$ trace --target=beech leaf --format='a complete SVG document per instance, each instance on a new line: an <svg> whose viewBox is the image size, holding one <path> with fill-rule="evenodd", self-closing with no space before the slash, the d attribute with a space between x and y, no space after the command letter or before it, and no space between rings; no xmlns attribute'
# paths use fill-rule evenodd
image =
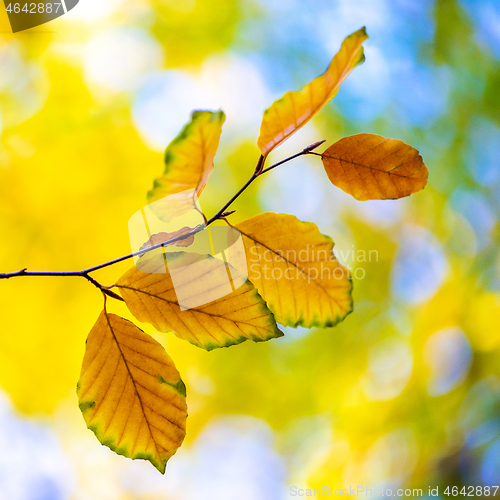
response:
<svg viewBox="0 0 500 500"><path fill-rule="evenodd" d="M325 105L337 94L340 86L354 68L365 60L362 44L368 37L364 27L350 35L344 40L339 51L333 58L325 73L314 79L299 91L289 91L265 110L260 130L260 135L258 139L258 146L263 156L267 156L272 150L283 142L303 126Z"/></svg>
<svg viewBox="0 0 500 500"><path fill-rule="evenodd" d="M225 120L225 114L221 111L214 112L208 111L194 111L190 122L186 124L178 136L170 143L165 152L165 168L163 176L155 180L153 188L147 195L148 204L165 198L165 206L155 204L155 209L160 217L167 221L196 208L196 201L195 197L199 197L207 182L213 169L213 162L218 146L223 124Z"/></svg>
<svg viewBox="0 0 500 500"><path fill-rule="evenodd" d="M408 196L423 189L427 182L428 170L417 150L401 141L394 139L386 139L378 135L362 133L344 138L329 147L322 155L322 159L327 175L333 184L360 201L388 199L397 199Z"/></svg>
<svg viewBox="0 0 500 500"><path fill-rule="evenodd" d="M235 226L242 234L248 263L249 277L274 314L277 322L286 326L298 327L333 326L344 319L352 310L352 283L349 270L340 264L333 253L334 244L331 238L321 234L315 224L301 221L293 215L270 213L264 213L240 223Z"/></svg>
<svg viewBox="0 0 500 500"><path fill-rule="evenodd" d="M141 271L134 267L122 276L116 284L132 314L140 321L149 323L161 332L172 331L179 337L207 350L238 344L246 340L263 341L282 336L282 332L278 329L273 315L251 282L238 271L228 264L212 256L181 252L168 254L168 267L165 264L163 255L154 255L139 266ZM200 304L187 308L181 306L194 302ZM170 273L175 273L175 284Z"/></svg>
<svg viewBox="0 0 500 500"><path fill-rule="evenodd" d="M181 445L185 436L187 412L185 387L173 362L159 343L130 322L118 316L103 311L91 331L86 342L86 349L77 390L79 405L86 423L101 443L121 455L134 459L148 459L163 475L168 460Z"/></svg>

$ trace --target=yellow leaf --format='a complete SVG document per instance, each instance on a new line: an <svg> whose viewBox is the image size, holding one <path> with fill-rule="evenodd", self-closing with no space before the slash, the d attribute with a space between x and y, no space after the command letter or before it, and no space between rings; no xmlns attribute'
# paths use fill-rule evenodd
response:
<svg viewBox="0 0 500 500"><path fill-rule="evenodd" d="M333 326L345 318L352 310L352 283L349 270L341 265L333 254L334 243L331 238L321 234L315 224L301 221L294 216L286 214L264 213L234 226L242 233L245 246L250 279L273 312L278 323L288 326L296 327Z"/></svg>
<svg viewBox="0 0 500 500"><path fill-rule="evenodd" d="M299 91L289 91L280 99L274 102L264 113L258 141L258 146L263 156L267 156L272 150L287 139L304 125L325 105L337 94L340 86L354 68L365 60L362 44L368 37L364 27L350 35L344 40L339 51L333 58L325 73L313 80Z"/></svg>
<svg viewBox="0 0 500 500"><path fill-rule="evenodd" d="M428 171L417 150L399 140L393 139L386 139L378 135L362 133L344 138L331 146L321 155L327 175L332 183L358 200L398 199L419 191L427 184Z"/></svg>
<svg viewBox="0 0 500 500"><path fill-rule="evenodd" d="M88 427L93 431L100 442L114 451L129 458L149 460L163 475L168 460L177 450L185 437L187 412L185 387L174 364L161 345L130 322L120 317L103 311L87 338L85 354L77 390L80 408Z"/></svg>
<svg viewBox="0 0 500 500"><path fill-rule="evenodd" d="M213 160L217 150L225 117L224 112L194 111L190 122L186 124L178 136L170 143L165 152L165 170L163 176L155 180L153 188L147 195L148 203L169 197L165 202L165 206L160 207L156 206L156 210L161 211L162 218L169 220L179 215L195 208L195 197L200 195L206 184L213 169Z"/></svg>
<svg viewBox="0 0 500 500"><path fill-rule="evenodd" d="M237 271L228 264L211 256L179 252L168 254L168 269L164 264L163 255L155 255L140 266L140 270L133 268L120 278L116 284L132 314L140 321L150 323L160 332L172 331L179 337L207 350L238 344L246 340L263 341L282 336L282 332L278 329L272 313L253 285ZM185 309L182 304L191 304L194 299L198 305ZM175 286L172 276L175 272Z"/></svg>

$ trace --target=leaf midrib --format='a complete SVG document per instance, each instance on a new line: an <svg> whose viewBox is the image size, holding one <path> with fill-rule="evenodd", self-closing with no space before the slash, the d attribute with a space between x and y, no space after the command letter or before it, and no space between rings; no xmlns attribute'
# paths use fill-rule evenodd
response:
<svg viewBox="0 0 500 500"><path fill-rule="evenodd" d="M195 311L198 313L204 314L210 317L214 317L221 318L236 324L242 324L261 329L265 330L269 328L263 326L259 326L243 321L239 321L227 318L226 316L220 314L216 314L195 308L192 308L191 311ZM122 288L136 292L140 292L144 294L159 300L166 302L171 305L179 306L177 302L166 299L155 294L147 291L132 287L123 285L115 285L119 288ZM259 304L254 303L239 309L230 312L231 314ZM239 297L244 295L253 291L254 290L250 289L245 292L239 296ZM268 316L268 314L265 314L251 319L259 319L262 317ZM271 310L268 312L272 314Z"/></svg>
<svg viewBox="0 0 500 500"><path fill-rule="evenodd" d="M151 430L151 426L147 417L142 400L140 395L135 381L132 375L126 359L116 336L110 321L109 316L105 309L105 314L108 325L111 333L117 346L128 373L132 381L137 398L138 397L142 412L145 420L148 427L149 433L153 442L156 454L161 465L161 458L159 450ZM135 448L136 443L134 443L134 449L131 450L131 456ZM140 432L140 428L139 426L138 437Z"/></svg>

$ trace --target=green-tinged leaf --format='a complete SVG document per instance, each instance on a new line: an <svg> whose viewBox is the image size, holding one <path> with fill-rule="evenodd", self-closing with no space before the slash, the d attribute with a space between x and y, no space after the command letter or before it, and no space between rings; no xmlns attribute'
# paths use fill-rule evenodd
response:
<svg viewBox="0 0 500 500"><path fill-rule="evenodd" d="M362 63L365 59L362 44L368 37L364 27L350 35L344 40L339 51L333 58L325 73L313 80L299 91L289 91L280 99L274 102L264 113L258 140L258 146L263 156L267 156L272 150L287 139L304 125L326 104L336 95L341 84L356 66Z"/></svg>
<svg viewBox="0 0 500 500"><path fill-rule="evenodd" d="M278 323L288 326L296 327L333 326L345 318L352 310L352 283L349 270L340 264L333 253L334 244L331 238L321 234L315 224L301 221L294 216L286 214L264 213L234 226L242 233L248 262L249 278L272 310Z"/></svg>
<svg viewBox="0 0 500 500"><path fill-rule="evenodd" d="M282 332L278 329L272 313L253 285L239 272L223 261L208 255L199 255L191 253L176 252L168 255L168 268L165 264L163 255L156 255L147 259L140 269L133 268L120 278L116 284L132 314L140 321L150 323L159 331L172 331L179 337L207 350L238 344L246 340L263 341L282 336Z"/></svg>
<svg viewBox="0 0 500 500"><path fill-rule="evenodd" d="M195 208L195 197L200 195L206 184L213 169L213 162L218 146L223 124L225 120L225 114L221 111L216 112L206 111L195 111L192 115L191 121L185 125L181 132L168 146L165 153L165 170L163 176L155 180L153 188L147 195L148 201L150 203L169 197L165 202L165 206L156 204L155 209L160 217L166 220L170 220L175 217Z"/></svg>
<svg viewBox="0 0 500 500"><path fill-rule="evenodd" d="M394 139L386 139L378 135L362 133L344 138L331 146L321 155L327 175L332 183L358 200L363 201L367 200L398 199L420 191L426 185L428 174L427 168L417 150L401 141Z"/></svg>
<svg viewBox="0 0 500 500"><path fill-rule="evenodd" d="M129 458L149 460L163 475L168 460L177 450L185 437L187 412L185 387L174 364L161 345L130 322L118 316L103 311L87 338L85 354L77 390L80 408L88 427L93 431L100 442L114 451Z"/></svg>

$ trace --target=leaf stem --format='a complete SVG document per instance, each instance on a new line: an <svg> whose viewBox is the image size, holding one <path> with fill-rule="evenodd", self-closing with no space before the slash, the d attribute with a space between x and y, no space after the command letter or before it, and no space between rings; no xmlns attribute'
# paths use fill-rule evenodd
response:
<svg viewBox="0 0 500 500"><path fill-rule="evenodd" d="M0 279L6 279L23 276L52 277L83 277L103 292L107 296L123 301L122 297L110 290L111 286L108 287L103 285L90 276L90 273L110 266L148 252L157 248L171 244L194 235L201 231L207 226L233 212L225 212L233 203L257 178L273 169L298 157L309 154L325 141L320 141L305 148L300 152L287 158L264 169L266 158L261 155L254 172L250 178L238 192L211 218L203 225L198 226L191 231L173 238L167 241L156 244L149 247L92 267L79 271L62 272L50 271L29 271L25 268L11 273L0 273Z"/></svg>

